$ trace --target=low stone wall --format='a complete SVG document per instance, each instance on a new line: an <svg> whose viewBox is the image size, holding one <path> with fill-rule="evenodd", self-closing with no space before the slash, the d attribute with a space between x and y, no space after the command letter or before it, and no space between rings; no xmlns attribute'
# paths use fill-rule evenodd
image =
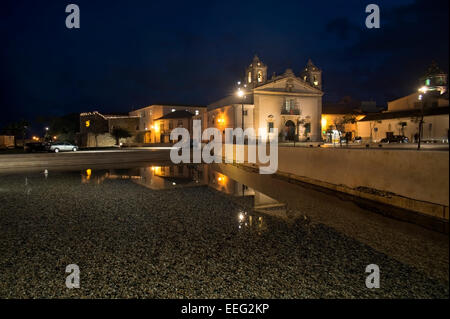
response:
<svg viewBox="0 0 450 319"><path fill-rule="evenodd" d="M108 133L102 134L95 136L95 134L89 133L88 133L86 137L85 147L107 147L114 146L116 145L116 141L114 137L112 135ZM122 138L119 140L119 144L120 143L131 145L137 142L136 141L135 136L128 138Z"/></svg>
<svg viewBox="0 0 450 319"><path fill-rule="evenodd" d="M391 150L375 149L350 149L278 147L278 168L277 175L317 185L356 196L448 220L449 192L449 153L445 151ZM247 146L245 146L245 161L248 159Z"/></svg>

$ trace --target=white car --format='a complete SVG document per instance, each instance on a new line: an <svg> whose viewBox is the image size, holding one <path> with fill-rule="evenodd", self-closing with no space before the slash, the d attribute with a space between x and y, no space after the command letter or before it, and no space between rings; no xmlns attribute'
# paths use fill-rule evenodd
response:
<svg viewBox="0 0 450 319"><path fill-rule="evenodd" d="M77 146L67 142L56 142L49 145L48 150L49 151L57 153L63 151L71 151L75 152L78 151L78 147Z"/></svg>

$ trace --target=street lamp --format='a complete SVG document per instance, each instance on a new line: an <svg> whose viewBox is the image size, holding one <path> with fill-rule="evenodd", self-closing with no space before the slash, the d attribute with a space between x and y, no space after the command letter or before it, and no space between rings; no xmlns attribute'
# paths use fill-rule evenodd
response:
<svg viewBox="0 0 450 319"><path fill-rule="evenodd" d="M240 86L241 82L238 82L239 88L238 86L237 96L241 98L242 106L241 116L242 118L241 123L242 121L242 129L244 132L244 105L245 93ZM246 87L246 85L243 86Z"/></svg>
<svg viewBox="0 0 450 319"><path fill-rule="evenodd" d="M49 136L49 128L47 125L45 128L44 141L48 141L50 139L51 141L51 138Z"/></svg>
<svg viewBox="0 0 450 319"><path fill-rule="evenodd" d="M428 86L424 86L420 88L417 90L423 94L420 94L418 98L421 102L421 115L419 123L418 145L418 148L416 149L420 150L421 146L421 140L423 128L424 118L424 111L426 100L425 98L428 91L430 91L430 89Z"/></svg>

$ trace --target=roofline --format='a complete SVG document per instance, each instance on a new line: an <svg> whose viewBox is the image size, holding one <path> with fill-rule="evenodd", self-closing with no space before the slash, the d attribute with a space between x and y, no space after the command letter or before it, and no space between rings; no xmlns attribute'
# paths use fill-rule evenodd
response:
<svg viewBox="0 0 450 319"><path fill-rule="evenodd" d="M129 115L105 115L97 111L92 111L94 112L86 112L80 113L80 117L83 116L99 115L101 117L106 120L110 119L127 118L139 118L139 116Z"/></svg>
<svg viewBox="0 0 450 319"><path fill-rule="evenodd" d="M190 118L195 116L195 114L188 112L190 111L181 110L177 110L179 111L172 112L164 115L156 119L155 120L173 119ZM173 117L167 117L173 114L179 112L183 112L188 113L191 115L185 114L183 114L187 116Z"/></svg>
<svg viewBox="0 0 450 319"><path fill-rule="evenodd" d="M203 105L198 105L192 104L186 105L188 104L152 104L147 106L146 106L133 110L129 111L132 112L133 112L141 110L155 106L159 106L180 107L184 107L201 108L207 108L207 106Z"/></svg>
<svg viewBox="0 0 450 319"><path fill-rule="evenodd" d="M259 89L267 85L268 84L275 83L278 81L288 78L292 78L297 81L301 84L306 86L323 94L325 93L321 90L312 86L312 85L298 77L294 75L288 75L282 74L273 79L269 80L265 83L255 87L253 90L254 91Z"/></svg>
<svg viewBox="0 0 450 319"><path fill-rule="evenodd" d="M407 110L391 112L387 112L371 114L368 115L364 118L359 121L360 122L377 121L393 119L407 118L419 116L421 115L421 109L410 109L412 110ZM449 114L449 107L438 107L436 108L426 109L423 116L433 116L444 115Z"/></svg>

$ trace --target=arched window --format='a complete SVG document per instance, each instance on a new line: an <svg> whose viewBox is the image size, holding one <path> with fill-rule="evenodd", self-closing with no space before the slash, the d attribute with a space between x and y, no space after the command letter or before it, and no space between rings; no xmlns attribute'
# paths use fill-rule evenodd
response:
<svg viewBox="0 0 450 319"><path fill-rule="evenodd" d="M248 83L251 83L252 81L252 74L250 71L248 74Z"/></svg>
<svg viewBox="0 0 450 319"><path fill-rule="evenodd" d="M260 84L263 80L263 76L262 71L258 71L257 75L258 73L257 79Z"/></svg>

